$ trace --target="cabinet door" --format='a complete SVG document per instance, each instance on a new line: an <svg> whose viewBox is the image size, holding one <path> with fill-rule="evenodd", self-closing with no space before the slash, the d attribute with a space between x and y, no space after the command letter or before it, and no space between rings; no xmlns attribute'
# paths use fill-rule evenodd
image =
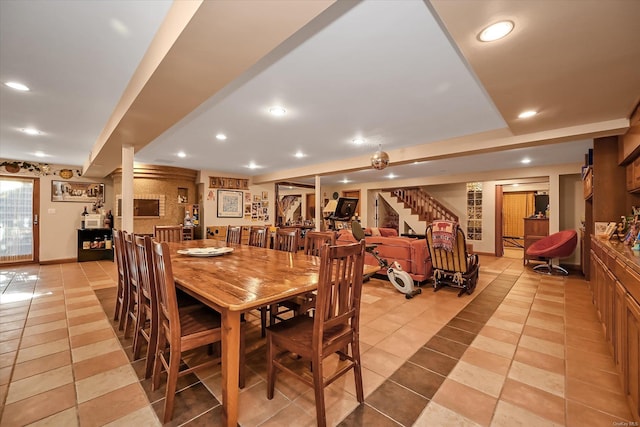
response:
<svg viewBox="0 0 640 427"><path fill-rule="evenodd" d="M620 282L616 280L615 283L615 290L613 308L613 322L612 326L613 350L614 362L619 373L622 374L623 370L625 349L624 328L626 297L626 291Z"/></svg>
<svg viewBox="0 0 640 427"><path fill-rule="evenodd" d="M633 190L637 190L640 189L640 155L633 163Z"/></svg>
<svg viewBox="0 0 640 427"><path fill-rule="evenodd" d="M629 400L630 406L636 419L640 419L640 344L640 306L634 299L627 295L626 302L625 335L626 345L626 354L623 372L623 379L625 392Z"/></svg>

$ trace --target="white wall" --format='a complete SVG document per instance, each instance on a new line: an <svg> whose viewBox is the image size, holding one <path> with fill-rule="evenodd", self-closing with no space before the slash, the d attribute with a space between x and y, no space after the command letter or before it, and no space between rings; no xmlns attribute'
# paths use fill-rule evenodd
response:
<svg viewBox="0 0 640 427"><path fill-rule="evenodd" d="M51 202L51 195L52 180L74 182L97 182L105 184L105 210L113 210L112 202L114 197L112 180L110 178L96 179L75 176L68 180L62 179L57 173L62 169L78 170L78 166L58 165L50 165L51 175L38 176L32 173L22 171L15 174L3 173L1 174L8 177L34 177L39 179L40 192L39 203L40 207L39 228L39 258L41 262L61 261L75 259L77 255L77 231L81 225L81 214L86 206L88 211L91 212L92 203L84 202Z"/></svg>

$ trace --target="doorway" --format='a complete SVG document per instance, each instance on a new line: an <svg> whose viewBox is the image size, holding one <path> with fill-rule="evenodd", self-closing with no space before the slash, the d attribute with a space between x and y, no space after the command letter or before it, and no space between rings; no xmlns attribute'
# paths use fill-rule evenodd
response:
<svg viewBox="0 0 640 427"><path fill-rule="evenodd" d="M39 245L39 178L34 178L0 176L0 264L39 262L39 257L38 249Z"/></svg>
<svg viewBox="0 0 640 427"><path fill-rule="evenodd" d="M524 255L524 219L532 215L535 210L535 191L512 191L503 193L502 220L502 239L504 256L508 258L522 259Z"/></svg>

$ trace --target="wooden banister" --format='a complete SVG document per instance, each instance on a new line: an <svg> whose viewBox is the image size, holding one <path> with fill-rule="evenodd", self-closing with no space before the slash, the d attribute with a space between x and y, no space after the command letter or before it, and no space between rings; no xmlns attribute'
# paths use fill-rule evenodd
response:
<svg viewBox="0 0 640 427"><path fill-rule="evenodd" d="M428 224L437 219L441 219L458 222L458 217L450 210L443 205L436 199L420 188L399 188L392 190L392 194L401 202L404 203L405 207L411 209L412 213L419 216L421 221L426 221Z"/></svg>

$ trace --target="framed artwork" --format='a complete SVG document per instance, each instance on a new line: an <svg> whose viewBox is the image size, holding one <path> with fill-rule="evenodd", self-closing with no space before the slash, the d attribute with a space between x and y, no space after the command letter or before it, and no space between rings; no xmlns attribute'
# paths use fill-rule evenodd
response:
<svg viewBox="0 0 640 427"><path fill-rule="evenodd" d="M97 201L104 203L104 184L100 183L79 182L67 181L62 181L52 180L51 185L51 202L73 202L94 203Z"/></svg>
<svg viewBox="0 0 640 427"><path fill-rule="evenodd" d="M242 191L218 190L217 191L218 202L217 217L222 218L243 218L244 199Z"/></svg>

